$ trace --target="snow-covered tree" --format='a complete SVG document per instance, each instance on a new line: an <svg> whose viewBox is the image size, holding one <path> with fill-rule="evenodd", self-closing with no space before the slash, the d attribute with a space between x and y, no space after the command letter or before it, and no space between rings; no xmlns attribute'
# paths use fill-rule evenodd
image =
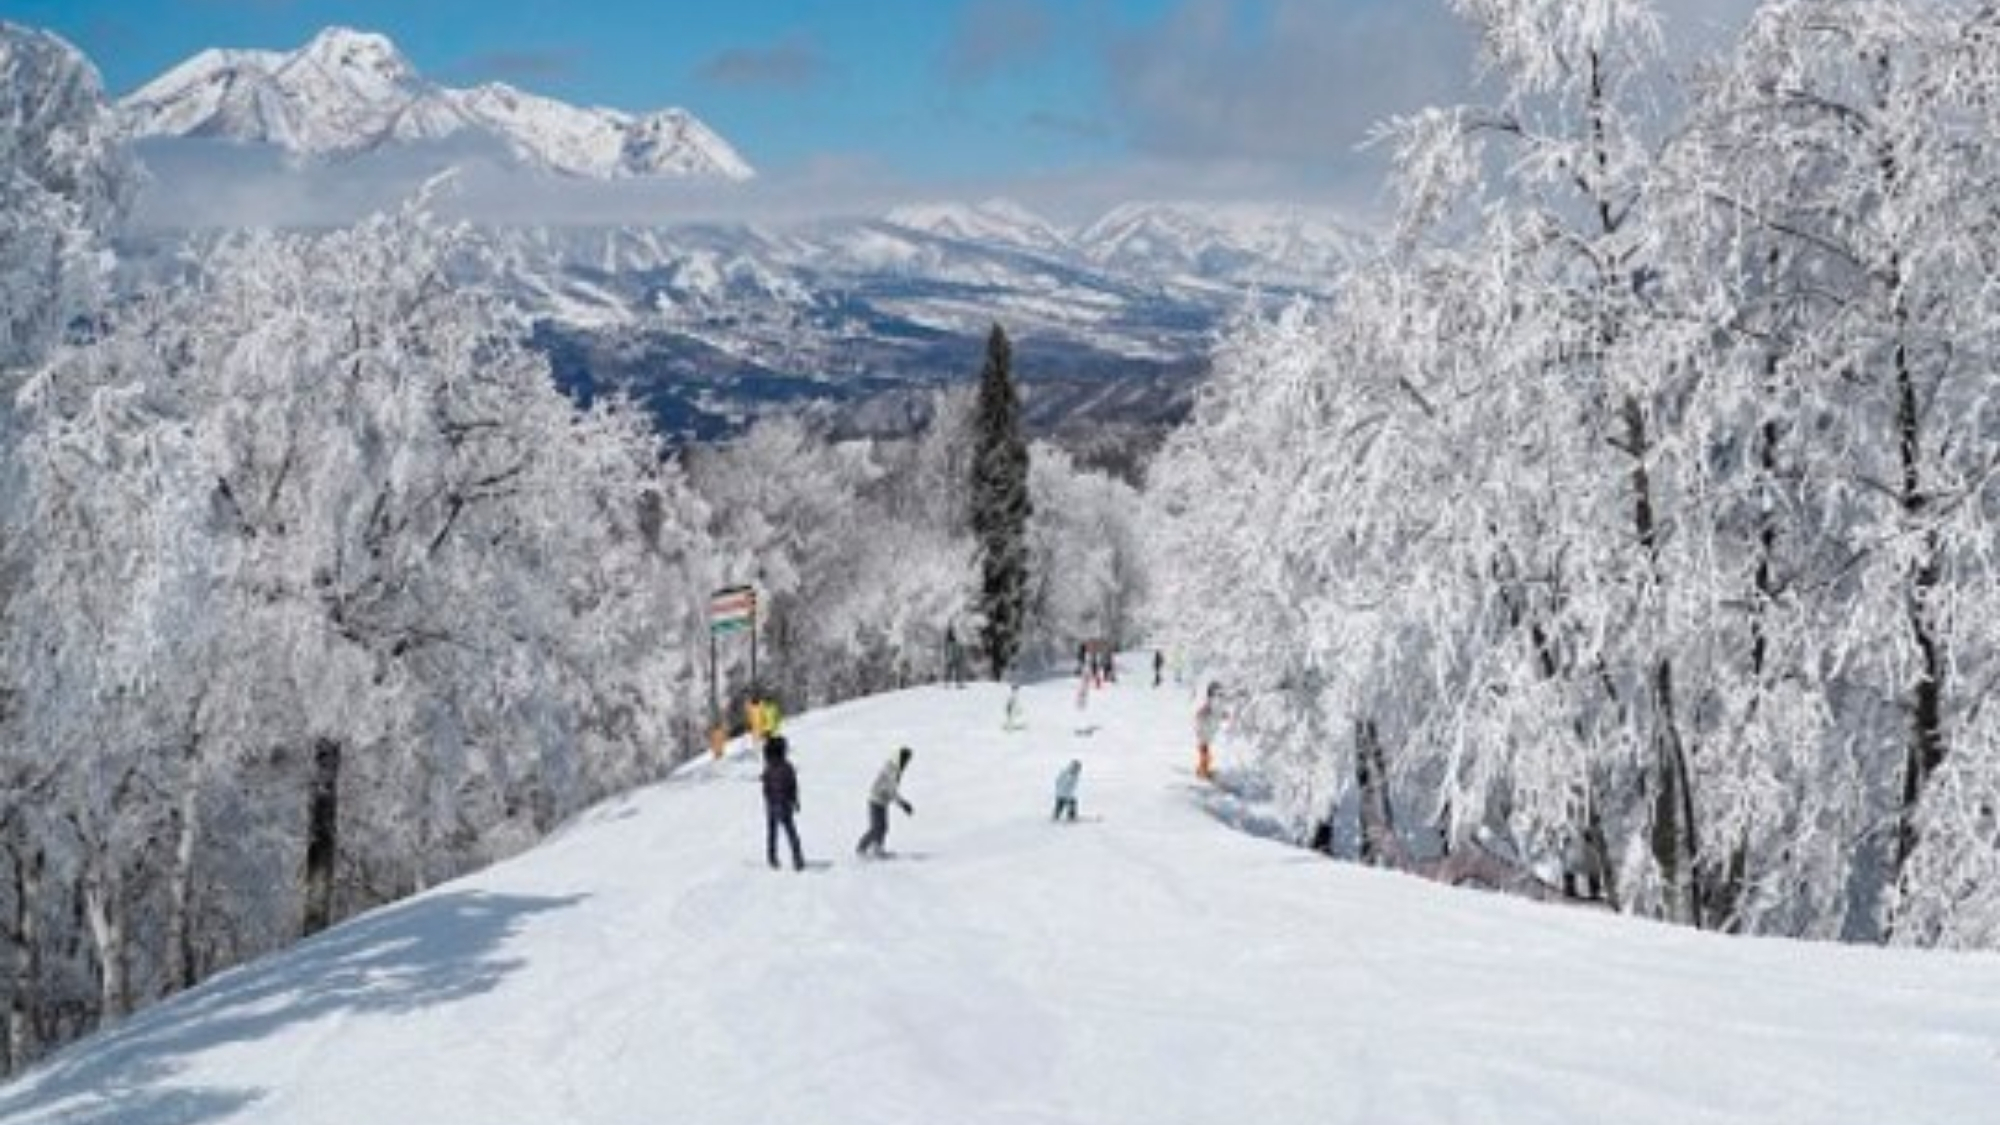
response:
<svg viewBox="0 0 2000 1125"><path fill-rule="evenodd" d="M490 302L445 280L454 237L412 209L333 234L244 237L204 260L198 285L131 303L85 344L58 354L26 389L27 531L44 547L25 569L5 656L18 703L7 742L39 799L6 810L36 822L41 901L15 905L61 925L62 887L78 886L100 993L86 1010L104 1019L231 960L523 847L593 798L655 775L693 743L681 709L697 697L690 624L698 602L706 513L669 468L640 416L616 404L579 414ZM276 872L253 903L209 870ZM242 943L218 956L203 918L227 917Z"/></svg>
<svg viewBox="0 0 2000 1125"><path fill-rule="evenodd" d="M93 67L72 46L52 34L0 20L0 372L30 364L58 338L72 320L97 306L108 264L102 236L117 222L129 201L136 180Z"/></svg>
<svg viewBox="0 0 2000 1125"><path fill-rule="evenodd" d="M1994 503L1990 371L1994 352L1995 12L1980 4L1771 1L1684 97L1656 63L1659 28L1648 4L1462 3L1480 31L1502 96L1495 106L1429 111L1394 124L1405 237L1396 254L1352 274L1330 307L1245 322L1228 334L1192 424L1171 440L1149 481L1167 620L1217 675L1242 694L1234 715L1283 795L1324 808L1328 789L1381 772L1351 758L1358 745L1380 750L1402 799L1443 824L1447 846L1472 838L1603 881L1615 904L1705 926L1830 936L1874 933L1867 908L1884 892L1898 940L1991 944L1995 780L1988 713Z"/></svg>
<svg viewBox="0 0 2000 1125"><path fill-rule="evenodd" d="M1037 441L1030 451L1028 489L1032 512L1027 529L1027 575L1022 656L1029 662L1049 663L1072 655L1079 638L1105 638L1115 643L1134 639L1139 609L1148 594L1138 520L1141 504L1135 489L1113 477L1080 469L1069 455L1053 444Z"/></svg>
<svg viewBox="0 0 2000 1125"><path fill-rule="evenodd" d="M983 647L996 680L1007 677L1022 643L1026 592L1030 578L1027 567L1027 531L1032 508L1029 492L1029 452L1020 428L1019 400L1012 373L1011 346L1003 329L996 323L989 334L975 412L970 505L973 533L978 542L981 580L979 604Z"/></svg>

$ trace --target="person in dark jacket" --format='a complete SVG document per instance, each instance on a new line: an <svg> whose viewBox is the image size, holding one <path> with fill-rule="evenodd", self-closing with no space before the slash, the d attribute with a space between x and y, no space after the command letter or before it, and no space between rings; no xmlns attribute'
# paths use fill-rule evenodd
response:
<svg viewBox="0 0 2000 1125"><path fill-rule="evenodd" d="M794 870L803 870L805 866L800 842L793 818L800 809L796 771L788 759L788 744L782 735L772 735L765 742L765 767L761 778L767 818L767 861L772 869L779 869L778 835L781 828L789 841Z"/></svg>

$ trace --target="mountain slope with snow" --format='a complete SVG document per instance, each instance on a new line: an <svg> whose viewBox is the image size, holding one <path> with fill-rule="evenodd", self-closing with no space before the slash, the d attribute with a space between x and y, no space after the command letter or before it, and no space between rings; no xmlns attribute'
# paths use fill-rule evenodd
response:
<svg viewBox="0 0 2000 1125"><path fill-rule="evenodd" d="M493 82L473 89L451 89L424 80L390 40L378 34L329 27L296 52L207 49L123 98L120 107L131 136L207 137L273 145L300 156L339 159L393 145L472 134L491 137L527 167L593 179L663 176L708 176L739 181L753 176L751 168L728 143L683 109L669 109L637 116L610 109L576 107Z"/></svg>
<svg viewBox="0 0 2000 1125"><path fill-rule="evenodd" d="M808 855L831 863L803 874L764 870L756 766L742 759L691 766L672 781L600 808L533 853L342 926L282 956L230 973L78 1046L0 1091L0 1120L12 1125L631 1123L640 1121L759 1122L1550 1122L1965 1125L1990 1119L2000 1079L2000 959L1714 937L1576 909L1540 906L1344 865L1229 829L1210 813L1230 803L1188 777L1187 699L1174 689L1116 686L1078 711L1069 683L1025 688L1029 730L1002 733L1000 688L922 689L832 709L792 723ZM898 743L918 750L904 789L917 815L895 820L886 864L851 859L869 777ZM1083 760L1082 824L1047 822L1052 776L1072 755Z"/></svg>

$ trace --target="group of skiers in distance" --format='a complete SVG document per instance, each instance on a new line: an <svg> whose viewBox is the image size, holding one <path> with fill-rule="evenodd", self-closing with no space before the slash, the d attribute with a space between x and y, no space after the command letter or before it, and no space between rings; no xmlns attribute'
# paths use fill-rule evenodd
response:
<svg viewBox="0 0 2000 1125"><path fill-rule="evenodd" d="M791 761L789 741L778 731L779 714L776 702L763 692L754 693L747 708L752 745L761 745L763 757L762 786L766 815L766 855L769 868L781 871L780 836L788 843L793 870L802 872L807 867L795 819L802 809L797 772ZM889 756L875 776L868 791L867 828L854 849L861 859L881 859L893 854L886 850L891 807L900 807L906 816L914 816L914 806L902 793L903 782L915 751L902 745ZM1196 777L1205 781L1212 779L1212 745L1221 721L1220 686L1210 683L1195 715ZM1085 641L1079 648L1080 693L1116 682L1115 657L1107 644ZM1074 757L1062 766L1055 779L1052 821L1076 821L1082 762ZM963 688L963 655L949 629L945 682ZM1002 729L1011 732L1027 729L1022 719L1018 685L1010 687ZM1162 686L1166 660L1163 652L1153 652L1154 687Z"/></svg>

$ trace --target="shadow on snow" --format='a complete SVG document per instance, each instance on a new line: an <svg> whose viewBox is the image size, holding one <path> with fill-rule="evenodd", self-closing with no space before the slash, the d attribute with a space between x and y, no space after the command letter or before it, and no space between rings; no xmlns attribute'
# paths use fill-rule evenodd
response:
<svg viewBox="0 0 2000 1125"><path fill-rule="evenodd" d="M191 1125L227 1117L260 1100L264 1091L194 1087L172 1083L183 1059L226 1044L258 1041L291 1027L331 1016L394 1015L461 1000L489 991L524 962L498 956L504 942L532 916L576 905L586 896L543 897L460 891L391 906L353 920L295 948L226 973L115 1028L77 1044L0 1091L0 1120L31 1112L50 1113L67 1125Z"/></svg>

